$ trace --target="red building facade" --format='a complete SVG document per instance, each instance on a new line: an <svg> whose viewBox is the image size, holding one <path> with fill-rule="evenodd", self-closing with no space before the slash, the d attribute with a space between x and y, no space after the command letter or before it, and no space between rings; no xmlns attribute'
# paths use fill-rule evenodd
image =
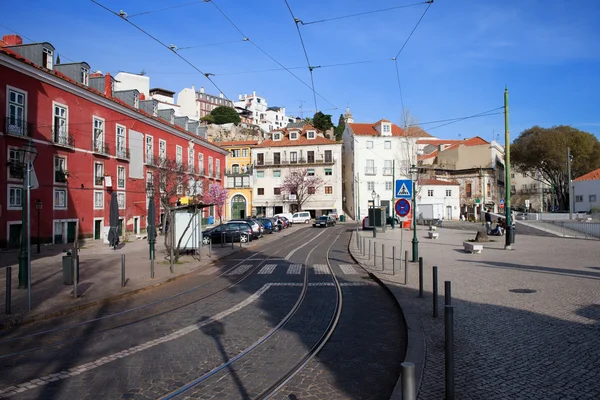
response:
<svg viewBox="0 0 600 400"><path fill-rule="evenodd" d="M31 191L31 226L32 244L39 233L42 243L68 243L74 240L75 232L82 238L101 239L109 222L109 206L112 193L117 192L122 228L131 233L139 233L147 227L147 185L153 178L161 160L168 158L186 167L186 175L200 186L206 183L221 183L225 167L226 151L198 136L193 130L197 125L183 126L174 124L173 120L151 109L139 93L113 93L113 78L108 74L91 74L86 63L54 65L54 48L48 43L21 45L19 36L11 35L0 41L0 124L0 153L6 162L0 162L0 247L16 247L20 244L22 209L25 199L20 148L31 140L39 152L33 166L40 187ZM36 203L38 199L42 204L38 227ZM186 196L185 188L174 197Z"/></svg>

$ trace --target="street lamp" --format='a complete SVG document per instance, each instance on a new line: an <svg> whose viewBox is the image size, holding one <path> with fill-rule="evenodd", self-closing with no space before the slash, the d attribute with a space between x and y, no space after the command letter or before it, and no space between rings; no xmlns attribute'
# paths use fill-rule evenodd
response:
<svg viewBox="0 0 600 400"><path fill-rule="evenodd" d="M26 194L25 202L21 198L22 206L22 223L21 227L22 235L19 258L18 288L23 289L27 288L29 293L29 309L31 309L31 300L30 287L31 283L30 276L30 261L31 259L30 248L30 191L31 185L30 178L33 165L38 153L33 141L30 140L27 144L23 145L19 150L20 157L25 170L24 177L23 190Z"/></svg>
<svg viewBox="0 0 600 400"><path fill-rule="evenodd" d="M373 226L373 238L376 238L376 230L375 211L375 201L377 197L377 194L374 189L371 194L372 200L372 210L371 215L369 219L372 217L373 221L372 220Z"/></svg>
<svg viewBox="0 0 600 400"><path fill-rule="evenodd" d="M155 193L154 187L152 183L148 183L146 189L146 193L149 200L147 222L147 231L149 247L149 253L151 264L151 278L154 279L155 242L156 232L155 222L156 220L155 201L154 197Z"/></svg>
<svg viewBox="0 0 600 400"><path fill-rule="evenodd" d="M416 206L416 182L418 179L419 171L417 167L413 164L409 170L413 184L412 187L412 205L413 227L412 252L412 262L418 262L418 248L417 229Z"/></svg>
<svg viewBox="0 0 600 400"><path fill-rule="evenodd" d="M42 200L38 198L35 203L35 207L37 211L37 252L39 255L40 251L40 212L42 209L43 205Z"/></svg>

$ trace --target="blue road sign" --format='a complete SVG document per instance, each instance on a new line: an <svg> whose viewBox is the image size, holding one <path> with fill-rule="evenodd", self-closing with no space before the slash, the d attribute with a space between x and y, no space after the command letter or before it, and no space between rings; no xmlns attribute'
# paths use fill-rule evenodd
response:
<svg viewBox="0 0 600 400"><path fill-rule="evenodd" d="M500 199L500 204L504 204L504 199L502 199L504 198Z"/></svg>
<svg viewBox="0 0 600 400"><path fill-rule="evenodd" d="M411 198L412 196L412 181L410 180L396 180L395 183L395 197L398 198Z"/></svg>
<svg viewBox="0 0 600 400"><path fill-rule="evenodd" d="M395 204L395 210L397 214L401 217L403 217L407 216L410 212L411 208L410 203L408 200L404 199L399 199Z"/></svg>

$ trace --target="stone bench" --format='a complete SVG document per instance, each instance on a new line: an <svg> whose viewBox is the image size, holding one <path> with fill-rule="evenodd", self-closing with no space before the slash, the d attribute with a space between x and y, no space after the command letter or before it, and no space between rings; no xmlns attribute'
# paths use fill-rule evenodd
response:
<svg viewBox="0 0 600 400"><path fill-rule="evenodd" d="M429 227L429 231L436 231L437 228L435 227L437 226L431 225Z"/></svg>
<svg viewBox="0 0 600 400"><path fill-rule="evenodd" d="M429 239L437 239L439 237L439 233L433 231L429 231L428 234Z"/></svg>
<svg viewBox="0 0 600 400"><path fill-rule="evenodd" d="M470 252L471 254L476 253L481 253L483 249L483 245L481 244L476 243L472 242L463 242L463 244L465 252Z"/></svg>

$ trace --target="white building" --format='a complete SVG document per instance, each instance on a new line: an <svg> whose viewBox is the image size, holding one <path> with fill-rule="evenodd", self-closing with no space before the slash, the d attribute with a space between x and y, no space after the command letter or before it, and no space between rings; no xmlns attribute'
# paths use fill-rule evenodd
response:
<svg viewBox="0 0 600 400"><path fill-rule="evenodd" d="M255 91L250 95L239 95L239 101L234 103L235 107L248 110L250 114L248 118L249 122L260 127L263 130L267 132L287 127L287 124L295 121L293 117L286 116L284 107L268 107L266 99L256 95Z"/></svg>
<svg viewBox="0 0 600 400"><path fill-rule="evenodd" d="M460 184L457 182L449 182L436 179L424 179L418 181L417 194L416 198L417 202L417 211L416 215L421 219L423 218L428 219L429 210L433 210L433 214L434 219L457 220L460 218Z"/></svg>
<svg viewBox="0 0 600 400"><path fill-rule="evenodd" d="M156 104L157 110L167 110L174 109L173 116L185 116L181 111L180 106L175 103L174 92L166 89L158 88L150 88L150 77L145 75L136 74L125 72L120 72L115 75L115 91L122 91L137 90L140 96L140 100L156 100Z"/></svg>
<svg viewBox="0 0 600 400"><path fill-rule="evenodd" d="M310 125L295 123L285 128L273 131L270 140L265 140L252 149L252 157L254 169L253 180L253 215L260 214L270 216L280 213L292 213L297 211L296 200L293 195L288 194L281 190L282 184L287 176L293 171L306 171L309 176L317 176L322 178L323 186L313 188L314 192L301 207L303 211L310 211L313 217L327 214L331 212L342 213L342 165L341 144L324 137L323 133Z"/></svg>
<svg viewBox="0 0 600 400"><path fill-rule="evenodd" d="M233 102L226 98L221 92L218 96L206 93L205 92L203 86L197 92L192 84L192 88L183 88L177 95L177 105L180 106L182 115L185 115L192 119L198 120L211 113L211 111L220 106L234 107Z"/></svg>
<svg viewBox="0 0 600 400"><path fill-rule="evenodd" d="M573 212L588 212L593 208L597 209L600 208L600 169L597 169L573 180L573 193L574 201Z"/></svg>
<svg viewBox="0 0 600 400"><path fill-rule="evenodd" d="M388 208L388 215L392 215L395 200L394 191L394 180L399 179L410 179L409 170L412 164L417 164L417 139L431 136L422 130L415 130L414 133L405 131L398 126L384 119L374 123L354 123L351 113L347 108L344 118L346 123L343 135L343 162L344 168L343 175L344 179L343 186L345 212L353 219L361 219L368 215L368 210L373 190L380 196L380 206Z"/></svg>

